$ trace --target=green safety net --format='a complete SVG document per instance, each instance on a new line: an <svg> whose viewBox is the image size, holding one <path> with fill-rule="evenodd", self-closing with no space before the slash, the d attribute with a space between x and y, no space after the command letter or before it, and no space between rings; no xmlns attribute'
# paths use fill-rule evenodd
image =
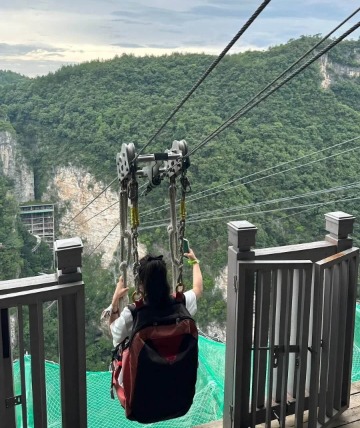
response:
<svg viewBox="0 0 360 428"><path fill-rule="evenodd" d="M117 399L111 400L110 395L111 372L87 372L87 394L88 428L128 428L145 427L187 428L202 424L222 418L225 356L225 345L200 336L199 341L199 362L198 377L194 402L189 412L183 417L158 423L144 425L126 419L124 411ZM58 364L50 362L45 362L48 428L62 428L61 413L60 382L60 370ZM28 413L28 424L29 428L33 427L31 383L31 356L25 356L26 394ZM16 389L16 395L20 394L20 371L19 362L14 363L14 374ZM17 426L22 427L22 414L21 406L16 406L17 416Z"/></svg>
<svg viewBox="0 0 360 428"><path fill-rule="evenodd" d="M199 341L199 364L198 377L194 402L189 412L184 417L153 424L147 424L146 427L181 428L188 428L221 419L223 410L224 377L225 355L225 345L200 336ZM88 428L107 428L112 427L117 428L140 427L144 425L126 419L123 409L117 399L113 400L110 397L110 388L111 376L110 372L87 372L87 394ZM61 428L60 370L58 364L50 362L45 362L46 376L47 414L49 428ZM360 381L360 303L356 308L356 317L352 375L352 382ZM29 428L33 427L31 382L31 356L25 356L25 366L26 394L28 413L28 424ZM16 389L16 395L20 394L20 373L19 362L14 363L14 374ZM22 422L21 406L17 406L17 426L22 427Z"/></svg>

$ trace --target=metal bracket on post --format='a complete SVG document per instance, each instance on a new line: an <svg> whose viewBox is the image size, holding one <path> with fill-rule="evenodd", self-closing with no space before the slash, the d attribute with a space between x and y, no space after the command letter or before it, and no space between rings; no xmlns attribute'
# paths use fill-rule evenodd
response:
<svg viewBox="0 0 360 428"><path fill-rule="evenodd" d="M5 404L6 408L9 408L14 407L18 405L22 404L22 396L20 395L12 397L10 397L5 399Z"/></svg>
<svg viewBox="0 0 360 428"><path fill-rule="evenodd" d="M82 264L82 259L83 243L79 237L74 237L74 238L55 240L54 247L55 257L57 261L57 273L59 285L64 283L80 281L82 280L82 274L81 270Z"/></svg>
<svg viewBox="0 0 360 428"><path fill-rule="evenodd" d="M285 354L286 350L285 351L285 346L281 346L277 345L278 346L274 346L273 361L273 368L277 368L280 356L280 355ZM300 347L297 345L290 345L288 348L288 352L291 353L297 353L297 355L300 351Z"/></svg>

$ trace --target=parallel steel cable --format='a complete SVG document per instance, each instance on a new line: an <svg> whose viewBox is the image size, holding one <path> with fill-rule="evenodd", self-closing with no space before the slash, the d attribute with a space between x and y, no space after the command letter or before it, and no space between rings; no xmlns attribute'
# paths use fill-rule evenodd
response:
<svg viewBox="0 0 360 428"><path fill-rule="evenodd" d="M262 214L271 212L284 211L306 207L307 208L301 211L301 212L309 210L324 205L330 204L336 202L341 202L351 200L356 200L360 198L345 198L336 200L312 204L304 204L293 207L286 207L273 209L264 211L250 212L246 212L244 213L240 211L239 214L246 215ZM360 182L355 182L345 186L341 186L333 188L322 190L324 191L309 192L289 198L288 200L292 200L298 198L307 197L315 194L328 193L332 191L337 191L342 190L351 189L355 187L360 184ZM190 224L196 223L201 221L227 218L234 215L233 213L225 216L209 218L195 219L189 219L188 222ZM93 250L89 255L93 254L94 251L102 244L118 225L119 223L118 221L110 231ZM267 204L279 202L279 200L272 201L263 201L259 203L241 207L243 209L255 207L263 204ZM160 227L164 227L168 225L168 223L162 223L153 225L141 227L141 230L147 230ZM230 213L233 209L228 210L224 210L224 212ZM299 212L286 216L286 218L295 215ZM349 186L354 185L351 187Z"/></svg>
<svg viewBox="0 0 360 428"><path fill-rule="evenodd" d="M213 62L191 89L188 93L176 107L163 124L155 133L149 140L139 151L134 160L149 146L162 131L169 122L174 116L181 108L197 89L205 80L219 63L223 58L226 54L239 39L250 26L257 18L270 2L272 0L264 0L263 2L249 19L233 38L225 48L220 54Z"/></svg>
<svg viewBox="0 0 360 428"><path fill-rule="evenodd" d="M241 117L261 102L310 65L325 53L336 45L354 31L360 26L360 21L341 36L326 47L302 66L296 70L253 104L250 103L262 94L324 41L346 22L356 14L360 9L359 8L343 21L294 63L279 76L275 79L232 116L190 152L186 156L190 156L217 136ZM271 0L265 0L242 28L214 62L194 86L165 122L162 126L138 153L135 158L136 159L139 155L156 137L187 100L203 82L206 78L240 37L266 7ZM116 180L116 177L100 194L91 201L64 226L67 226L113 184Z"/></svg>
<svg viewBox="0 0 360 428"><path fill-rule="evenodd" d="M261 201L257 203L254 203L246 205L234 206L236 207L218 209L210 211L206 211L201 213L197 213L193 215L189 215L187 218L188 221L197 219L197 218L201 217L205 218L216 214L220 214L224 212L228 212L235 211L239 209L247 209L261 206L262 205L281 203L301 198L309 197L317 195L346 190L350 190L358 186L359 188L360 182L355 182L345 185L339 186L320 190L312 191L294 195L287 197L270 200ZM152 220L152 221L141 223L145 226L151 225L160 221L158 220Z"/></svg>
<svg viewBox="0 0 360 428"><path fill-rule="evenodd" d="M274 86L274 87L264 94L256 101L257 95L251 99L248 103L243 106L227 120L215 130L191 151L184 157L189 157L212 140L247 113L255 107L261 102L268 98L272 94L281 88L285 84L291 80L307 68L314 62L327 52L360 27L360 21L323 49L286 77L279 83ZM166 175L167 170L161 174Z"/></svg>
<svg viewBox="0 0 360 428"><path fill-rule="evenodd" d="M174 110L160 128L138 153L135 158L136 159L142 152L160 133L172 118L180 109L218 64L236 42L255 20L265 8L271 0L265 0L259 7L248 21L239 31L218 57L189 92L181 102ZM189 156L202 147L218 135L230 125L241 117L240 113L256 98L265 92L271 86L282 77L305 57L315 49L325 40L330 37L333 33L357 13L360 9L360 7L344 20L313 47L261 91L226 122L218 128L207 138L190 152L187 156ZM287 78L273 89L256 103L249 108L254 108L259 102L266 98L272 93L292 78L334 46L358 28L360 23L354 25L346 34L340 37L317 55L293 73ZM66 227L111 186L117 179L116 177L104 190L91 201L65 225ZM243 114L249 111L248 108Z"/></svg>
<svg viewBox="0 0 360 428"><path fill-rule="evenodd" d="M325 202L310 204L303 204L291 207L284 207L261 211L251 212L240 212L237 214L246 215L257 215L270 213L275 212L279 212L292 210L306 207L307 209L302 211L305 211L309 208L316 208L334 203L341 202L346 202L350 201L359 200L360 197L354 197L352 198L343 198ZM204 221L214 221L226 219L234 216L234 213L223 216L210 218L204 218L192 220L187 221L188 224L193 224L198 223ZM140 227L139 230L143 231L161 227L167 227L169 223L159 223L159 224L147 226ZM92 251L89 256L93 254L96 249L103 243L117 226L118 226L119 222L118 221L110 231Z"/></svg>
<svg viewBox="0 0 360 428"><path fill-rule="evenodd" d="M271 89L260 97L259 99L255 101L255 96L251 101L245 105L248 107L243 106L225 122L221 125L185 156L189 157L198 150L204 146L226 129L255 107L261 102L268 98L272 94L307 68L314 62L327 52L360 27L360 21L327 46L323 48L320 52L307 61ZM254 101L251 105L249 105L253 99Z"/></svg>
<svg viewBox="0 0 360 428"><path fill-rule="evenodd" d="M211 188L209 188L199 192L192 196L188 197L188 202L195 200L202 199L196 196L209 192L211 192L215 189L226 186L250 177L278 168L303 159L323 152L360 139L360 136L357 137L353 138L337 144L327 147L323 149L314 151L307 154L291 160L284 162L282 162L274 166L262 169L262 170L240 177L223 184L220 184ZM202 196L207 197L208 195ZM227 189L222 189L225 190Z"/></svg>
<svg viewBox="0 0 360 428"><path fill-rule="evenodd" d="M341 202L346 202L350 201L359 200L360 197L355 197L353 198L348 198L338 199L330 201L318 203L310 204L305 204L289 207L284 207L261 211L251 212L239 212L239 214L244 215L256 215L265 214L273 212L277 212L286 211L307 207L314 207L314 208L327 205L334 203ZM223 216L203 219L190 220L186 223L191 224L200 223L198 222L207 221L209 222L213 221L226 219L234 216L234 213ZM142 231L162 227L166 227L168 223L163 223L161 224L146 226L141 228Z"/></svg>
<svg viewBox="0 0 360 428"><path fill-rule="evenodd" d="M213 139L229 126L265 99L274 92L282 87L286 83L310 65L321 56L358 28L360 23L356 24L336 40L326 47L318 54L309 60L291 74L279 84L253 104L252 103L261 95L304 59L307 56L326 40L336 31L360 11L358 7L354 12L345 19L298 59L270 83L266 86L225 122L221 125L202 142L186 155L188 157ZM189 202L192 200L190 197Z"/></svg>
<svg viewBox="0 0 360 428"><path fill-rule="evenodd" d="M89 256L91 256L96 250L109 236L120 223L120 221L118 221L114 226L100 242L88 255Z"/></svg>
<svg viewBox="0 0 360 428"><path fill-rule="evenodd" d="M193 198L189 197L188 200L193 202L206 197L213 196L217 194L231 190L242 185L246 185L275 176L276 175L300 168L315 163L347 153L359 149L355 147L318 159L313 160L313 161L280 171L243 183L238 184L238 185L222 189L196 198L195 196L200 195L206 191L198 192ZM221 186L224 186L262 173L294 162L325 151L348 143L360 139L360 136L356 137L323 149L309 153L298 158L285 162L279 164L248 175L231 181L222 185L213 187L212 189L207 189L208 191L213 190ZM161 207L144 212L143 215L150 215L154 211L158 212L168 208L167 204L165 204ZM80 224L84 224L113 206L119 202L117 201L85 221ZM147 225L155 223L159 220L153 220L142 224ZM187 218L191 218L191 214L190 216Z"/></svg>
<svg viewBox="0 0 360 428"><path fill-rule="evenodd" d="M114 205L119 204L119 201L115 201L114 203L109 206L105 208L88 219L87 219L83 222L78 225L80 226L86 224L88 222L99 215L106 211L114 206Z"/></svg>
<svg viewBox="0 0 360 428"><path fill-rule="evenodd" d="M251 180L244 183L241 183L235 186L224 189L223 190L212 193L211 196L213 196L221 192L225 192L229 190L233 190L233 189L242 185L244 186L247 185L269 178L273 177L280 174L311 165L318 162L329 159L360 149L360 147L356 147L354 148L348 149L319 159L313 160L304 164L295 166L284 170L278 171L268 175Z"/></svg>
<svg viewBox="0 0 360 428"><path fill-rule="evenodd" d="M269 97L273 93L281 88L286 83L295 77L323 55L360 27L360 21L323 49L319 53L315 55L304 64L290 74L282 81L273 87L270 91L266 93L253 103L250 102L246 104L247 108L244 106L233 115L204 140L194 148L191 152L186 155L187 158L208 143L244 115L255 107L261 102ZM68 224L72 221L92 203L99 195L79 212ZM148 146L153 139L150 140L140 151L137 156ZM267 0L265 6L271 0ZM116 180L115 179L108 187ZM101 195L106 190L105 188Z"/></svg>
<svg viewBox="0 0 360 428"><path fill-rule="evenodd" d="M116 201L109 206L105 208L88 219L87 219L83 222L79 224L80 226L85 224L94 218L106 211L114 206L114 205L119 204L119 201ZM140 190L148 184L145 183L139 187L139 191Z"/></svg>
<svg viewBox="0 0 360 428"><path fill-rule="evenodd" d="M116 177L113 181L106 186L100 193L87 204L70 220L63 226L67 226L76 218L97 199L118 179L117 177Z"/></svg>
<svg viewBox="0 0 360 428"><path fill-rule="evenodd" d="M308 192L287 197L275 199L267 201L263 201L245 206L238 206L229 208L227 212L235 211L240 209L264 205L282 203L290 201L301 198L309 197L317 195L348 190L350 190L360 186L360 182L355 182L344 186L339 186L327 189L320 190ZM221 214L225 209L220 209L201 213L197 213L192 216L187 217L190 220L195 219L200 217L204 217L217 214Z"/></svg>
<svg viewBox="0 0 360 428"><path fill-rule="evenodd" d="M348 198L338 199L321 203L308 204L304 204L296 206L290 207L277 208L269 210L263 211L252 212L242 213L242 215L250 215L261 214L280 211L286 211L299 208L314 206L321 206L326 205L337 202L344 202L348 201L359 200L360 198L360 197L356 197L352 198ZM220 217L215 217L208 219L200 219L187 222L190 224L193 223L196 223L204 221L210 221L223 219L228 218L234 216L233 212L232 214Z"/></svg>
<svg viewBox="0 0 360 428"><path fill-rule="evenodd" d="M360 7L357 9L332 30L318 42L306 52L297 60L292 64L284 71L270 83L266 86L259 92L249 101L243 106L241 108L236 114L237 115L247 107L255 100L284 76L292 69L326 40L335 32L349 20L360 11Z"/></svg>
<svg viewBox="0 0 360 428"><path fill-rule="evenodd" d="M235 186L220 189L220 190L197 197L197 195L201 195L204 191L194 195L193 197L189 197L188 200L189 202L193 202L201 199L207 197L216 195L233 189L240 186L245 185L251 184L257 181L259 181L287 172L315 163L332 158L360 148L356 147L349 149L318 159L316 159L305 164L297 165L293 167L260 177L256 179L241 183ZM275 169L279 167L287 165L294 162L325 151L348 143L356 140L360 138L360 136L335 145L334 145L324 149L307 154L295 159L285 162L279 164L242 177L219 186L215 186L212 190L213 190L221 186L225 186L233 183L253 176L258 175L264 172ZM149 215L156 211L157 212L167 209L168 205L164 203L164 205L158 208L147 211L142 214L144 215Z"/></svg>

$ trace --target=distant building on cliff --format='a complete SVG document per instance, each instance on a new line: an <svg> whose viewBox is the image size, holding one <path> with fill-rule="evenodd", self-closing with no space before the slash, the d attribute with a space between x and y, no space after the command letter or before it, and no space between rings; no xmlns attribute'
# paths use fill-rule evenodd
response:
<svg viewBox="0 0 360 428"><path fill-rule="evenodd" d="M35 204L33 205L24 205L20 206L20 217L22 222L30 233L39 239L45 242L52 248L54 243L55 238L54 231L54 204Z"/></svg>

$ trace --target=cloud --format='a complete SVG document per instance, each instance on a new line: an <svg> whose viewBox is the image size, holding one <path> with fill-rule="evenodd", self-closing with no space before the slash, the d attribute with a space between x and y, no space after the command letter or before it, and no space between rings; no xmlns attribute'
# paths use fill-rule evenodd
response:
<svg viewBox="0 0 360 428"><path fill-rule="evenodd" d="M170 42L166 42L157 44L156 43L152 44L148 44L147 47L151 48L160 49L175 49L179 47L179 46Z"/></svg>
<svg viewBox="0 0 360 428"><path fill-rule="evenodd" d="M143 48L144 46L139 44L133 43L128 43L125 42L121 43L113 43L112 46L116 46L128 48Z"/></svg>
<svg viewBox="0 0 360 428"><path fill-rule="evenodd" d="M4 43L0 43L0 56L13 56L24 55L28 53L37 49L37 47L33 45L17 44L13 44L15 45Z"/></svg>
<svg viewBox="0 0 360 428"><path fill-rule="evenodd" d="M229 7L223 7L223 5L219 6L213 6L209 5L197 6L193 8L188 12L187 11L186 16L193 19L216 18L229 18L233 19L242 15L243 15L244 9L236 6L234 3L231 8Z"/></svg>
<svg viewBox="0 0 360 428"><path fill-rule="evenodd" d="M40 45L36 46L37 45L16 44L0 43L0 57L15 57L32 54L36 54L40 53L49 56L62 56L62 53L65 52L65 49L54 48L54 47L44 45Z"/></svg>

